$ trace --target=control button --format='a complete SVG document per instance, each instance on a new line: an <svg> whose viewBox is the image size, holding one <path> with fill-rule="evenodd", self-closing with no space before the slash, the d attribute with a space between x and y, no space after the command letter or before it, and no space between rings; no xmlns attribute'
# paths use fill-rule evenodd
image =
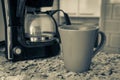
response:
<svg viewBox="0 0 120 80"><path fill-rule="evenodd" d="M17 47L16 46L13 50L14 53L18 55L20 55L22 52L21 48Z"/></svg>

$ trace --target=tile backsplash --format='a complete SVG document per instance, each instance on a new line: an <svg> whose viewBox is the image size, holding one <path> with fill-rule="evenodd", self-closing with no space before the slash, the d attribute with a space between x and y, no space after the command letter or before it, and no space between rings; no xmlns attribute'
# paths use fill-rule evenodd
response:
<svg viewBox="0 0 120 80"><path fill-rule="evenodd" d="M120 3L120 0L109 0L111 4L112 3Z"/></svg>
<svg viewBox="0 0 120 80"><path fill-rule="evenodd" d="M104 50L108 52L113 52L120 53L120 1L118 0L102 0L103 2L102 6L101 17L100 21L101 29L102 30L104 31L107 37L106 45L105 46Z"/></svg>

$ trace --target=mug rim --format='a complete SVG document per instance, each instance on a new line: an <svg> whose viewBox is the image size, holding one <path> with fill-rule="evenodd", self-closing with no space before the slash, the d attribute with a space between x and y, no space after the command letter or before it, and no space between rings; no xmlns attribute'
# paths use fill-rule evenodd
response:
<svg viewBox="0 0 120 80"><path fill-rule="evenodd" d="M57 27L61 30L68 31L87 31L98 30L99 28L99 26L93 25L87 26L89 25L65 25ZM93 27L95 28L85 29L79 29L81 26L81 28L84 27ZM75 29L75 27L76 27L76 28ZM70 29L71 28L73 29Z"/></svg>

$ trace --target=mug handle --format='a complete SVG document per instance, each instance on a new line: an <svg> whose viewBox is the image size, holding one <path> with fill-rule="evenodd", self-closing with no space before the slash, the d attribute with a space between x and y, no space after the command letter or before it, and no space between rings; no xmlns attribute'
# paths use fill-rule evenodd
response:
<svg viewBox="0 0 120 80"><path fill-rule="evenodd" d="M106 40L106 38L105 34L101 31L100 31L97 33L101 35L101 40L97 47L96 48L93 52L94 53L93 57L102 49L105 44Z"/></svg>

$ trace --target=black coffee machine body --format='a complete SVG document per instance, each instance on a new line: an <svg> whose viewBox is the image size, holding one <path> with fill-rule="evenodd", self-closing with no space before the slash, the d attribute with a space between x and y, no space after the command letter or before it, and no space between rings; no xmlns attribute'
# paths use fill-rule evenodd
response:
<svg viewBox="0 0 120 80"><path fill-rule="evenodd" d="M42 58L51 57L59 54L60 52L60 44L59 46L60 39L58 31L57 24L53 16L53 14L57 12L57 11L61 11L64 12L61 10L52 10L43 12L42 13L40 8L43 7L51 7L53 4L53 0L2 0L2 4L4 17L5 27L5 34L6 40L5 38L6 46L6 58L9 60L15 61L22 60L33 59L38 58ZM26 15L32 17L30 20L34 20L32 19L37 18L36 16L40 17L39 14L44 14L51 18L51 23L52 21L55 30L51 31L46 31L40 32L41 28L36 25L37 24L31 25L35 27L31 28L30 29L29 35L28 33L25 33L25 23ZM70 21L68 15L65 13L64 13L67 25L68 24L70 24ZM37 15L34 17L32 16ZM38 20L39 22L39 19Z"/></svg>

